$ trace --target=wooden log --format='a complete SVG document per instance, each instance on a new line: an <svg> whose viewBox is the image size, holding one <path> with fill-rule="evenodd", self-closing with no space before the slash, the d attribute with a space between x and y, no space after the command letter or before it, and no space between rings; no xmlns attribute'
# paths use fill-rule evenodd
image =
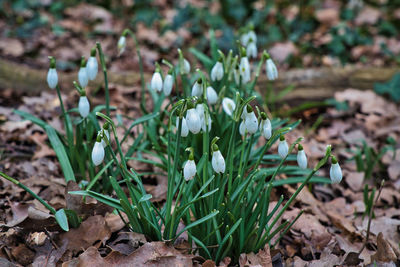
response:
<svg viewBox="0 0 400 267"><path fill-rule="evenodd" d="M348 88L367 89L372 89L375 82L383 82L389 80L400 68L390 67L365 67L347 66L342 68L330 68L326 67L307 69L295 69L287 71L280 71L278 80L273 83L273 88L278 91L283 89L290 85L295 85L295 90L286 96L284 100L318 100L333 96L334 92ZM0 89L10 88L30 94L36 94L44 90L49 90L46 81L47 70L42 70L34 69L23 64L16 63L8 60L0 59ZM138 71L128 71L120 73L109 72L109 82L126 86L140 85L140 76ZM59 72L59 80L62 86L63 90L73 90L72 81L77 79L77 72L71 73L65 73ZM261 75L258 82L258 87L261 91L265 89L268 82L265 75ZM103 82L103 77L101 72L93 84L101 86ZM151 78L151 73L145 73L145 78L148 83Z"/></svg>

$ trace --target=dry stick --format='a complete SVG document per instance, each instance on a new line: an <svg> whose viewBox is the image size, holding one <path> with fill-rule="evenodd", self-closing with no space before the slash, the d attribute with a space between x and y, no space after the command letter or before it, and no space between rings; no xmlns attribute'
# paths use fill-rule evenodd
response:
<svg viewBox="0 0 400 267"><path fill-rule="evenodd" d="M358 253L358 257L360 255L366 246L367 242L368 243L370 232L370 228L372 219L372 215L374 206L378 200L380 196L381 192L382 191L385 180L382 180L382 182L379 190L378 193L377 197L376 197L374 202L372 203L371 208L369 212L369 218L368 222L367 231L366 239L362 247Z"/></svg>

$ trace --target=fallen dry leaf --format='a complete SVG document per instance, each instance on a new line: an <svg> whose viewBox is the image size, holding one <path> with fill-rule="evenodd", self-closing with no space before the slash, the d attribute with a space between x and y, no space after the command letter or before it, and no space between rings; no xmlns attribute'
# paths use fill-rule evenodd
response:
<svg viewBox="0 0 400 267"><path fill-rule="evenodd" d="M371 257L371 262L395 262L397 261L397 257L394 251L391 246L384 238L382 233L381 232L378 234L377 241L377 252L373 255Z"/></svg>
<svg viewBox="0 0 400 267"><path fill-rule="evenodd" d="M267 243L264 248L259 250L260 251L256 254L253 252L245 254L244 253L240 255L239 262L239 266L242 267L272 267L272 260L269 247Z"/></svg>

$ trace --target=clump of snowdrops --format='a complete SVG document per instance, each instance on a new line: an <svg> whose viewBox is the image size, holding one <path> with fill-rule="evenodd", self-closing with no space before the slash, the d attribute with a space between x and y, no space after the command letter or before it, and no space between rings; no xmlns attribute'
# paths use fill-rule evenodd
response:
<svg viewBox="0 0 400 267"><path fill-rule="evenodd" d="M218 262L228 255L236 263L240 254L259 250L267 244L274 247L302 213L291 222L278 223L284 213L304 186L311 182L327 183L340 182L342 175L338 162L331 154L331 147L327 145L326 154L313 168L309 169L306 155L301 144L301 136L291 145L286 141L285 135L298 125L299 121L289 123L288 119L270 118L264 110L260 95L255 90L258 77L265 74L271 82L279 76L273 60L267 52L257 53L257 35L250 30L241 36L237 49L224 52L218 50L214 33L210 32L210 57L193 48L188 50L202 63L203 69L194 69L180 49L176 66L166 60L156 63L154 73L148 84L144 81L140 52L135 36L131 31L125 29L118 43L119 52L123 54L129 37L134 40L141 70L142 95L140 105L144 116L133 121L121 140L116 134L116 128L124 126L115 123L110 113L107 73L101 46L97 44L104 76L107 105L94 108L91 112L85 89L89 80L97 76L89 71L96 64L91 58L96 55L93 49L87 62L83 59L75 87L80 95L78 110L81 117L75 122L86 134L86 138L68 138L68 114L62 106L67 136L57 135L68 152L62 157L57 154L60 161L75 161L77 147L83 147L85 157L82 164L75 167L87 183L80 183L83 190L69 193L90 196L115 208L115 212L128 218L127 225L133 231L143 233L151 240L161 240L173 242L186 231L193 252ZM153 164L168 181L166 201L161 205L152 202L142 183L141 174L129 167L129 161L139 161ZM274 203L271 198L272 189L283 184L299 184L294 194L287 200L282 196ZM55 60L51 59L48 81L50 88L56 88L59 95L58 78L55 69ZM143 125L125 154L120 146L131 133L132 128L139 124ZM330 158L332 162L330 173L331 180L317 175L318 171ZM114 192L114 197L106 194L104 188L97 186L100 176L105 184L109 184ZM153 99L153 109L150 113L144 102L144 94L147 90ZM278 142L278 154L270 148ZM261 56L257 63L249 59ZM177 227L181 223L185 225L183 229ZM104 120L102 128L98 122ZM106 109L106 114L101 113L102 109ZM168 106L162 105L167 100Z"/></svg>

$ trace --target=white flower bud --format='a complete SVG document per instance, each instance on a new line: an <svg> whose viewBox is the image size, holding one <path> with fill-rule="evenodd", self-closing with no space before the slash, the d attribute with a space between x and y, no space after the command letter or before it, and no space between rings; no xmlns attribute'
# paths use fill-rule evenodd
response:
<svg viewBox="0 0 400 267"><path fill-rule="evenodd" d="M213 87L209 86L207 88L206 94L207 98L207 102L211 105L212 105L216 104L218 100L218 96L216 92Z"/></svg>
<svg viewBox="0 0 400 267"><path fill-rule="evenodd" d="M257 52L257 47L255 42L251 41L247 46L246 53L250 58L257 58L258 50Z"/></svg>
<svg viewBox="0 0 400 267"><path fill-rule="evenodd" d="M183 62L183 67L182 71L183 69L183 74L189 74L190 72L191 66L190 68L190 64L184 57Z"/></svg>
<svg viewBox="0 0 400 267"><path fill-rule="evenodd" d="M220 150L216 150L218 151L213 151L212 156L212 166L215 172L218 173L224 173L225 171L225 162L224 158L221 153Z"/></svg>
<svg viewBox="0 0 400 267"><path fill-rule="evenodd" d="M84 118L85 118L89 115L90 109L90 105L88 100L86 96L80 96L79 102L78 104L78 108L80 115Z"/></svg>
<svg viewBox="0 0 400 267"><path fill-rule="evenodd" d="M276 67L273 61L270 58L266 60L266 70L267 78L270 80L274 80L278 78L278 72Z"/></svg>
<svg viewBox="0 0 400 267"><path fill-rule="evenodd" d="M48 86L52 89L53 89L57 86L58 82L58 76L57 72L55 68L50 68L47 75L47 80Z"/></svg>
<svg viewBox="0 0 400 267"><path fill-rule="evenodd" d="M187 110L186 119L187 126L191 133L196 134L200 132L201 126L201 121L199 116L195 108L192 108Z"/></svg>
<svg viewBox="0 0 400 267"><path fill-rule="evenodd" d="M223 109L228 116L232 116L234 111L236 107L236 106L233 100L229 98L225 97L222 101L222 105Z"/></svg>
<svg viewBox="0 0 400 267"><path fill-rule="evenodd" d="M181 132L181 136L184 137L188 136L189 130L188 128L186 119L183 116L182 121ZM178 130L179 124L179 117L177 117L176 123L176 127Z"/></svg>
<svg viewBox="0 0 400 267"><path fill-rule="evenodd" d="M197 80L193 85L191 94L192 96L196 96L200 98L202 96L203 90L202 83L199 83Z"/></svg>
<svg viewBox="0 0 400 267"><path fill-rule="evenodd" d="M271 138L272 134L272 128L270 120L267 118L266 120L262 120L260 125L261 133L264 137L265 138L268 140Z"/></svg>
<svg viewBox="0 0 400 267"><path fill-rule="evenodd" d="M151 86L150 86L153 91L156 91L161 92L163 88L163 83L161 75L158 71L155 71L152 77L151 82Z"/></svg>
<svg viewBox="0 0 400 267"><path fill-rule="evenodd" d="M245 124L243 119L239 126L239 132L241 136L244 136L246 132L246 129Z"/></svg>
<svg viewBox="0 0 400 267"><path fill-rule="evenodd" d="M126 38L125 36L121 36L118 42L118 46L117 44L118 48L119 54L120 55L125 51L126 45Z"/></svg>
<svg viewBox="0 0 400 267"><path fill-rule="evenodd" d="M247 57L242 57L240 61L240 74L242 78L242 82L245 84L250 81L251 77L250 69L250 65Z"/></svg>
<svg viewBox="0 0 400 267"><path fill-rule="evenodd" d="M169 96L172 90L172 89L174 82L173 76L171 74L167 74L167 75L164 80L163 87L163 91L165 95L165 96Z"/></svg>
<svg viewBox="0 0 400 267"><path fill-rule="evenodd" d="M88 82L88 76L86 67L81 67L78 73L78 80L79 82L81 87L84 88L87 86Z"/></svg>
<svg viewBox="0 0 400 267"><path fill-rule="evenodd" d="M278 153L279 155L282 159L286 157L288 153L288 145L286 141L287 140L280 140L278 147Z"/></svg>
<svg viewBox="0 0 400 267"><path fill-rule="evenodd" d="M187 181L191 180L195 176L197 171L196 169L196 165L194 161L189 159L185 164L184 167L184 179Z"/></svg>
<svg viewBox="0 0 400 267"><path fill-rule="evenodd" d="M340 183L342 179L342 171L340 166L338 162L334 163L332 163L330 170L330 176L332 183Z"/></svg>
<svg viewBox="0 0 400 267"><path fill-rule="evenodd" d="M305 169L307 168L307 157L304 150L302 149L303 150L299 150L297 156L297 161L298 165L300 168Z"/></svg>
<svg viewBox="0 0 400 267"><path fill-rule="evenodd" d="M258 129L258 121L256 116L255 115L254 111L253 111L249 113L248 112L245 118L245 125L246 129L250 134L254 134Z"/></svg>
<svg viewBox="0 0 400 267"><path fill-rule="evenodd" d="M211 80L214 81L220 81L222 79L224 72L223 66L222 62L218 61L217 61L215 65L213 67L211 71Z"/></svg>
<svg viewBox="0 0 400 267"><path fill-rule="evenodd" d="M103 130L105 135L108 141L110 142L110 135L108 130L104 129ZM107 145L107 143L104 139L106 138L102 138L101 143L104 149ZM101 133L101 130L98 132Z"/></svg>
<svg viewBox="0 0 400 267"><path fill-rule="evenodd" d="M92 153L92 161L95 166L96 166L100 165L103 161L105 153L103 146L101 143L96 141L93 148Z"/></svg>
<svg viewBox="0 0 400 267"><path fill-rule="evenodd" d="M98 71L98 64L97 60L95 56L92 56L88 59L86 67L87 73L89 80L94 80L96 78Z"/></svg>

